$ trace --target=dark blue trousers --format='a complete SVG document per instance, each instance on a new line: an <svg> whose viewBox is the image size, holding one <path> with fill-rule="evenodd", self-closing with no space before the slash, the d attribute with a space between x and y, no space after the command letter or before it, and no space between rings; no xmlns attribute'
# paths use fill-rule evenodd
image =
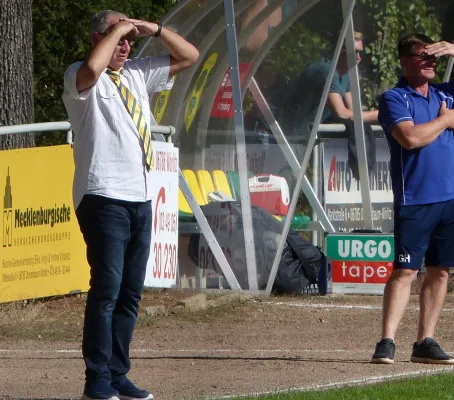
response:
<svg viewBox="0 0 454 400"><path fill-rule="evenodd" d="M87 298L85 313L82 348L83 355L86 366L86 386L100 380L119 382L124 379L130 369L129 348L138 313L138 308L145 277L147 262L150 250L152 215L150 202L127 202L94 195L85 195L76 211L77 218L87 247L87 259L90 266L90 287Z"/></svg>

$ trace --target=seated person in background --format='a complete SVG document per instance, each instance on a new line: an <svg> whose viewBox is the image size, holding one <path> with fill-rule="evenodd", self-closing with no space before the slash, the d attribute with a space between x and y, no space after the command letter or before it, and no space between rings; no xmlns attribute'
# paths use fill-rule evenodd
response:
<svg viewBox="0 0 454 400"><path fill-rule="evenodd" d="M333 61L323 58L310 65L303 71L293 78L274 95L275 115L287 138L294 143L303 143L308 139L312 124L314 120L326 80ZM338 60L329 92L326 105L322 116L321 123L341 123L345 125L347 135L349 139L349 162L354 178L359 179L358 165L356 155L356 143L354 134L352 98L348 70L347 51L344 44ZM363 111L368 164L370 171L375 166L375 138L369 124L378 120L378 110L373 111ZM358 32L354 33L357 66L361 61L363 54L363 35Z"/></svg>

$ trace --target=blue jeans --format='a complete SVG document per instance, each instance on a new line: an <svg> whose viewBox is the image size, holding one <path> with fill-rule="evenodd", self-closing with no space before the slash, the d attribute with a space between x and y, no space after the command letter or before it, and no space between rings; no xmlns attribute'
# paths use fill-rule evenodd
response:
<svg viewBox="0 0 454 400"><path fill-rule="evenodd" d="M127 202L94 195L85 195L76 211L77 218L87 247L87 259L90 266L90 287L87 298L85 313L82 348L83 355L86 366L86 385L90 385L100 380L119 382L124 378L130 369L129 348L138 313L138 308L145 277L147 261L149 256L152 224L152 212L150 202Z"/></svg>

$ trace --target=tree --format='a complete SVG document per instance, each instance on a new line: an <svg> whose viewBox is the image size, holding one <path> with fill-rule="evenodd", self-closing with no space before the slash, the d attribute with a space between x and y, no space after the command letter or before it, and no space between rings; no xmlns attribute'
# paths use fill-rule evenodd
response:
<svg viewBox="0 0 454 400"><path fill-rule="evenodd" d="M4 126L28 123L32 123L34 119L33 86L32 26L32 0L0 0L0 35L2 42L2 49L0 53L0 126ZM35 147L34 134L28 134L0 136L0 149L11 149L25 147Z"/></svg>
<svg viewBox="0 0 454 400"><path fill-rule="evenodd" d="M400 75L400 66L397 51L397 40L405 34L414 33L423 33L435 40L441 40L442 27L441 20L443 19L442 10L438 8L439 16L435 17L437 9L432 1L420 0L362 0L363 10L367 24L366 34L371 40L366 45L366 53L370 56L363 67L369 72L362 77L362 85L365 99L364 103L367 108L377 108L379 98L382 93L396 84ZM445 70L447 62L445 58L441 58L438 63L439 80Z"/></svg>

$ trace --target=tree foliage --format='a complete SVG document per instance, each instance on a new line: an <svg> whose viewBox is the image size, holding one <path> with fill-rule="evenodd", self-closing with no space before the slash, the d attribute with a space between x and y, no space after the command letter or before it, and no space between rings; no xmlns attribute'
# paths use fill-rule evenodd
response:
<svg viewBox="0 0 454 400"><path fill-rule="evenodd" d="M63 88L63 75L66 68L73 62L84 59L88 54L91 48L89 27L92 16L101 10L110 9L121 12L130 17L152 21L157 20L176 3L176 0L155 0L151 1L137 0L122 1L116 0L86 0L82 1L64 0L33 0L33 31L34 81L35 115L36 122L60 121L68 118L61 99ZM66 135L63 133L59 135L51 134L42 134L38 136L37 141L38 145L46 145L65 142Z"/></svg>
<svg viewBox="0 0 454 400"><path fill-rule="evenodd" d="M442 27L441 18L434 18L436 11L435 7L425 0L361 0L362 8L367 22L365 25L371 28L366 33L366 37L371 39L366 45L366 53L370 56L365 67L366 74L362 76L362 84L365 108L376 108L378 104L378 99L383 92L396 84L400 74L400 69L397 51L397 43L399 38L406 34L413 33L423 33L436 40L440 40ZM446 68L446 59L441 59L438 67L440 72Z"/></svg>
<svg viewBox="0 0 454 400"><path fill-rule="evenodd" d="M34 97L35 101L35 122L59 121L67 118L61 98L63 87L63 74L67 66L75 61L84 59L90 50L89 25L92 15L103 9L112 9L120 11L131 17L152 20L160 19L178 0L131 0L127 2L116 0L87 0L83 1L61 0L33 0L33 9ZM363 100L365 107L376 107L378 97L382 92L396 83L399 75L399 67L396 48L397 39L404 33L417 31L436 38L440 38L447 9L454 4L449 0L358 0L354 14L355 28L364 33L367 55L361 66ZM266 69L266 83L272 91L274 82L278 83L293 76L312 62L323 56L329 58L333 53L333 44L342 23L342 13L339 0L324 0L319 2L290 27L272 49L258 73ZM57 140L55 134L41 134L37 140L39 145L46 145L64 141L66 135L62 133ZM444 72L445 61L440 63L439 72ZM446 20L445 27L451 24L451 18Z"/></svg>
<svg viewBox="0 0 454 400"><path fill-rule="evenodd" d="M454 15L454 3L444 0L440 1L430 0L358 0L354 12L354 29L363 32L366 55L360 67L364 108L377 108L380 94L396 84L400 74L397 46L398 39L405 34L414 32L426 34L436 40L442 39L442 30L451 26L452 22L444 15ZM298 19L273 47L266 60L267 76L281 76L280 81L290 78L321 57L331 58L334 52L334 48L342 22L341 2L336 0L324 0L310 9ZM442 58L439 63L439 72L444 73L447 62ZM449 7L453 9L451 13L445 12Z"/></svg>

